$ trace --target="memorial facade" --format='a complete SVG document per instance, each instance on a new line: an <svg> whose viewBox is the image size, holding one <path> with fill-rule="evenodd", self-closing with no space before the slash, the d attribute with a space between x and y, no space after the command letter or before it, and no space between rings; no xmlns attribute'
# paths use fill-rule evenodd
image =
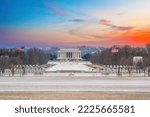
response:
<svg viewBox="0 0 150 117"><path fill-rule="evenodd" d="M77 61L82 59L81 56L81 51L77 48L62 48L58 51L57 56L57 60L60 60L69 61L67 60L72 61Z"/></svg>

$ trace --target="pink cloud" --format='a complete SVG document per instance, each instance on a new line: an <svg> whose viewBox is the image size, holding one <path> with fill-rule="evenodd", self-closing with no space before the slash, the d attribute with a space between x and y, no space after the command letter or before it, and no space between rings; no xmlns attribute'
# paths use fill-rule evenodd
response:
<svg viewBox="0 0 150 117"><path fill-rule="evenodd" d="M110 20L105 19L101 19L100 22L100 24L111 27L111 28L119 30L129 30L134 28L130 26L119 26L112 24Z"/></svg>
<svg viewBox="0 0 150 117"><path fill-rule="evenodd" d="M100 24L106 25L110 25L111 21L106 19L101 19L100 22Z"/></svg>
<svg viewBox="0 0 150 117"><path fill-rule="evenodd" d="M47 5L47 7L55 13L60 15L64 16L68 15L66 12L57 6L53 4L48 2L46 5Z"/></svg>

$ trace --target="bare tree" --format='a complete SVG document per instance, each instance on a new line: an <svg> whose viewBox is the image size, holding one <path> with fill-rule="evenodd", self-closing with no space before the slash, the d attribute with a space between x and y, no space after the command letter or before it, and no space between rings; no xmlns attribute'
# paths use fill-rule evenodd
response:
<svg viewBox="0 0 150 117"><path fill-rule="evenodd" d="M8 68L9 58L8 56L0 56L0 71L3 75L5 73L5 69Z"/></svg>
<svg viewBox="0 0 150 117"><path fill-rule="evenodd" d="M145 57L143 61L143 65L144 74L145 76L146 70L147 68L148 76L150 76L150 58L149 57Z"/></svg>
<svg viewBox="0 0 150 117"><path fill-rule="evenodd" d="M22 60L18 57L11 57L9 63L9 68L12 74L12 76L14 76L15 70L15 66L17 65L21 65L22 64Z"/></svg>
<svg viewBox="0 0 150 117"><path fill-rule="evenodd" d="M34 65L39 64L40 65L44 64L48 62L48 57L42 50L35 48L28 50L27 53L28 59L28 63Z"/></svg>
<svg viewBox="0 0 150 117"><path fill-rule="evenodd" d="M128 66L127 68L129 75L130 78L132 71L132 66Z"/></svg>
<svg viewBox="0 0 150 117"><path fill-rule="evenodd" d="M150 44L149 42L146 46L147 51L150 58Z"/></svg>

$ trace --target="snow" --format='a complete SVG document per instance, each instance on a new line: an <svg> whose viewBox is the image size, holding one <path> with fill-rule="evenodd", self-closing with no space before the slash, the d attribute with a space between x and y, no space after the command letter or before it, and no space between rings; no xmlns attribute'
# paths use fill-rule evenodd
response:
<svg viewBox="0 0 150 117"><path fill-rule="evenodd" d="M115 67L111 65L109 66L104 66L104 69L95 69L92 67L92 63L91 63L87 61L67 61L63 62L59 61L49 61L45 68L44 64L41 68L37 66L32 66L28 67L28 65L25 69L26 73L24 74L23 75L23 71L20 69L15 68L15 72L14 77L31 77L29 76L36 77L51 76L55 76L57 77L62 76L60 77L69 76L89 76L96 77L94 76L103 77L129 77L129 74L127 68L126 70L126 66L122 66L121 73L120 75L116 74L118 73L118 66L115 66ZM131 75L133 77L146 77L148 76L148 72L146 71L145 75L143 72L139 73L136 72L136 69L133 69ZM11 77L12 75L10 70L8 69L6 69L4 74L3 75L0 71L0 77Z"/></svg>
<svg viewBox="0 0 150 117"><path fill-rule="evenodd" d="M94 68L87 66L87 64L92 64L89 62L52 62L50 63L49 61L49 64L53 64L55 66L52 66L46 69L46 72L50 72L63 71L75 71L73 72L77 71L81 71L82 73L82 71L86 72L90 72L94 71Z"/></svg>
<svg viewBox="0 0 150 117"><path fill-rule="evenodd" d="M85 64L83 65L89 64L93 64L91 62L87 61L48 61L47 65L48 64L53 64L51 65L56 64Z"/></svg>

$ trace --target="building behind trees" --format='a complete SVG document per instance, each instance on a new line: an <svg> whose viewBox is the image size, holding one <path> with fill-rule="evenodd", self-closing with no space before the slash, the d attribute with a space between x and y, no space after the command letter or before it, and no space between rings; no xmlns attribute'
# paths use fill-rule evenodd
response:
<svg viewBox="0 0 150 117"><path fill-rule="evenodd" d="M149 43L146 47L146 48L139 47L133 48L132 47L128 45L121 47L119 47L119 51L116 53L112 53L112 48L107 48L104 50L100 52L93 54L91 58L91 62L94 64L109 65L133 65L133 57L138 56L144 57L143 58L143 60L142 65L146 66L150 66L150 45Z"/></svg>

